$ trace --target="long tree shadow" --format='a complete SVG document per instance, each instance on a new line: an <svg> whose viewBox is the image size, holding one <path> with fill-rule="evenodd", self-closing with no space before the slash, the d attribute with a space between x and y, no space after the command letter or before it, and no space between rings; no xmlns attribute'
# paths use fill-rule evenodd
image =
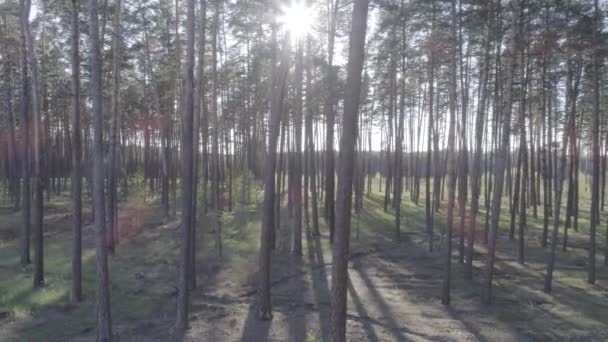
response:
<svg viewBox="0 0 608 342"><path fill-rule="evenodd" d="M297 270L296 276L290 279L288 287L288 307L285 308L288 322L289 336L289 341L304 341L307 327L306 316L306 312L303 306L304 295L307 287L301 270L302 266L302 260L298 257L291 257L289 261L289 266L291 270Z"/></svg>
<svg viewBox="0 0 608 342"><path fill-rule="evenodd" d="M327 309L330 307L330 289L327 279L327 275L325 267L325 261L321 244L319 239L307 238L307 249L309 261L309 270L312 281L313 290L315 299L319 313L319 319L322 341L329 341L331 332L330 321L330 315Z"/></svg>
<svg viewBox="0 0 608 342"><path fill-rule="evenodd" d="M407 333L423 336L419 334L401 326L396 320L394 312L391 309L359 262L358 261L354 263L353 268L355 269L367 288L369 293L381 311L382 312L383 320L386 324L388 329L395 337L398 341L406 341L410 339L402 333L405 329Z"/></svg>
<svg viewBox="0 0 608 342"><path fill-rule="evenodd" d="M353 286L349 276L348 285L348 290L351 298L354 304L360 319L361 323L367 334L367 338L372 342L378 342L380 341L370 321L369 316L358 294Z"/></svg>
<svg viewBox="0 0 608 342"><path fill-rule="evenodd" d="M246 320L245 321L242 332L242 335L239 341L246 342L250 342L267 341L269 337L269 333L272 322L272 320L262 321L257 316L257 305L254 299L250 304Z"/></svg>

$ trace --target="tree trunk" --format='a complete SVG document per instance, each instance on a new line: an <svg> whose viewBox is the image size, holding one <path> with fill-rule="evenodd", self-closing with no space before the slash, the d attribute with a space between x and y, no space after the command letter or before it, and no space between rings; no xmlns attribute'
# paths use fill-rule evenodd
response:
<svg viewBox="0 0 608 342"><path fill-rule="evenodd" d="M356 0L353 8L351 29L349 39L349 51L347 69L347 74L342 122L343 131L340 141L338 167L338 192L336 209L336 228L332 262L332 336L333 342L346 342L346 317L347 309L348 267L352 197L353 173L356 159L355 148L357 137L357 121L361 90L361 74L363 66L365 41L369 0Z"/></svg>
<svg viewBox="0 0 608 342"><path fill-rule="evenodd" d="M500 215L501 203L506 163L509 151L510 129L512 107L513 87L516 64L516 58L519 47L519 37L521 21L521 0L511 0L511 5L513 17L511 27L511 36L510 46L506 56L506 68L505 73L506 79L505 88L503 92L502 121L502 131L501 142L496 155L494 164L495 182L492 196L491 219L489 230L487 262L484 274L484 282L482 286L482 302L487 305L491 303L491 298L492 282L494 269L496 240Z"/></svg>
<svg viewBox="0 0 608 342"><path fill-rule="evenodd" d="M21 75L21 88L20 101L21 123L21 128L23 139L22 174L22 185L21 189L22 193L22 220L23 228L21 233L20 250L20 260L22 265L26 265L30 263L31 210L31 181L30 176L31 158L30 127L31 123L30 116L30 83L28 69L26 35L25 30L22 23L20 32L21 44L21 59L20 63ZM24 6L25 0L20 0L20 6ZM26 10L20 8L21 12ZM26 15L24 20L28 20ZM26 14L21 14L22 17Z"/></svg>
<svg viewBox="0 0 608 342"><path fill-rule="evenodd" d="M444 274L442 284L442 305L450 305L451 267L453 216L455 200L456 176L456 162L455 143L457 92L456 73L456 44L458 40L456 36L456 24L458 20L456 13L456 0L451 0L451 20L450 35L452 40L449 76L450 80L449 101L449 116L447 162L448 186L448 201L446 231L446 246L444 260Z"/></svg>
<svg viewBox="0 0 608 342"><path fill-rule="evenodd" d="M34 130L33 136L34 140L33 144L34 152L34 172L32 181L34 188L33 201L34 199L33 214L34 243L34 269L33 284L36 288L44 285L44 276L43 209L43 185L41 145L42 130L42 121L39 97L39 87L38 64L35 53L35 48L34 39L30 30L29 17L31 5L31 0L20 0L20 16L21 28L24 33L27 63L27 65L31 73L31 85L29 94L32 107Z"/></svg>
<svg viewBox="0 0 608 342"><path fill-rule="evenodd" d="M82 203L81 199L82 189L81 160L81 138L80 115L80 67L79 44L79 0L72 0L71 25L72 40L71 53L72 83L72 101L71 122L72 129L71 154L72 165L71 176L72 198L73 224L72 263L72 277L70 297L73 302L80 302L82 298Z"/></svg>
<svg viewBox="0 0 608 342"><path fill-rule="evenodd" d="M553 216L554 222L551 238L551 242L550 254L547 260L544 287L545 292L550 293L552 289L552 281L556 255L558 234L560 221L559 222L563 187L563 181L565 177L567 165L567 155L569 139L574 136L573 134L575 127L576 90L578 86L578 77L574 76L575 72L572 57L571 37L566 37L567 51L566 97L565 112L567 116L564 125L561 150L559 161L559 167L555 180L555 195ZM571 4L568 0L566 12L566 30L569 30L570 22Z"/></svg>
<svg viewBox="0 0 608 342"><path fill-rule="evenodd" d="M593 47L592 80L592 86L593 90L592 97L592 123L591 127L592 143L592 180L591 191L592 189L590 220L589 255L588 273L587 282L594 285L596 278L595 269L596 261L595 253L596 251L596 233L599 215L600 163L599 131L600 121L600 110L599 106L600 96L600 63L598 49L599 51L599 42L598 38L599 32L599 11L598 0L594 0L594 7Z"/></svg>
<svg viewBox="0 0 608 342"><path fill-rule="evenodd" d="M311 234L313 238L318 238L320 233L319 231L318 208L315 157L316 159L315 146L313 136L313 100L312 69L312 61L311 41L310 37L307 41L306 76L306 116L305 125L307 141L308 157L308 170L311 202L312 230Z"/></svg>
<svg viewBox="0 0 608 342"><path fill-rule="evenodd" d="M180 335L184 333L188 326L190 278L191 245L192 233L192 212L193 190L192 186L193 176L193 127L194 105L194 70L195 16L195 0L187 0L186 43L186 57L184 71L184 82L182 122L182 163L181 167L182 181L182 211L181 234L181 253L180 272L178 286L177 311L175 327L176 333Z"/></svg>
<svg viewBox="0 0 608 342"><path fill-rule="evenodd" d="M292 254L298 256L302 256L302 127L303 105L302 101L303 89L303 44L299 39L297 43L295 75L296 89L296 96L294 113L293 117L295 129L294 135L295 151L293 167L293 179L289 179L293 187L292 198L294 209L294 219L291 250Z"/></svg>
<svg viewBox="0 0 608 342"><path fill-rule="evenodd" d="M258 280L258 318L262 320L268 320L272 318L272 312L270 291L271 265L271 242L274 226L275 169L277 156L276 153L277 143L281 119L281 113L286 92L287 77L289 69L289 35L284 36L282 55L278 71L273 79L274 83L272 86L273 94L271 101L271 113L269 131L269 140L264 179L264 194L262 210L263 217L259 259Z"/></svg>
<svg viewBox="0 0 608 342"><path fill-rule="evenodd" d="M110 306L109 277L107 254L104 197L103 138L102 85L101 60L98 20L98 6L96 0L89 0L89 41L91 76L91 89L93 132L93 203L95 210L96 246L97 290L97 338L98 342L112 341L112 336Z"/></svg>
<svg viewBox="0 0 608 342"><path fill-rule="evenodd" d="M325 216L328 223L331 244L334 240L335 218L335 174L334 147L335 101L336 94L334 89L335 77L335 73L333 69L334 47L339 8L339 0L329 0L329 4L331 15L329 21L328 44L328 71L327 76L328 90L325 105L326 122L325 167Z"/></svg>
<svg viewBox="0 0 608 342"><path fill-rule="evenodd" d="M470 223L470 229L467 235L467 253L465 271L465 278L471 281L473 267L472 265L474 253L474 246L477 224L477 216L479 208L480 187L481 183L480 179L483 153L483 147L484 125L488 92L488 86L489 70L491 61L490 59L491 41L493 21L493 0L487 4L486 30L486 35L484 39L484 54L480 68L480 79L479 84L480 90L479 101L475 125L475 149L471 173L472 187Z"/></svg>

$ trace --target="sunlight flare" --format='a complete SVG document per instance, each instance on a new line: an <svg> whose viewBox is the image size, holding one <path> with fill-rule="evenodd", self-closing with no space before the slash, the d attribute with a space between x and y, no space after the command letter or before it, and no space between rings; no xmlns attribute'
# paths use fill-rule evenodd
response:
<svg viewBox="0 0 608 342"><path fill-rule="evenodd" d="M284 29L291 34L293 38L299 38L303 37L311 31L313 20L313 13L312 8L308 7L304 2L294 1L287 6L282 7L280 16L276 19L283 29Z"/></svg>

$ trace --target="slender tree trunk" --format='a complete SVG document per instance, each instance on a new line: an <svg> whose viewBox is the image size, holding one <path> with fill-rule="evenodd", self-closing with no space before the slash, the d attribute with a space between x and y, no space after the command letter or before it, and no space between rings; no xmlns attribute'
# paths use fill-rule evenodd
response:
<svg viewBox="0 0 608 342"><path fill-rule="evenodd" d="M33 136L34 140L33 144L34 152L34 170L32 182L34 187L33 201L34 199L33 212L34 246L34 270L33 283L36 288L44 285L44 275L43 208L43 185L41 145L42 130L42 121L39 97L39 87L38 64L35 53L35 48L34 39L30 30L29 17L31 5L31 0L20 0L20 16L21 28L24 33L25 43L25 53L31 77L31 85L29 94L32 108L34 129Z"/></svg>
<svg viewBox="0 0 608 342"><path fill-rule="evenodd" d="M428 70L429 68L429 92L428 96L429 100L429 110L428 121L427 142L426 171L426 180L425 184L426 194L425 198L426 220L427 229L429 236L429 251L433 252L433 242L434 238L433 223L433 213L431 193L431 164L432 150L433 122L434 88L435 54L431 48L429 59ZM435 22L435 16L434 5L433 7L432 33L434 32Z"/></svg>
<svg viewBox="0 0 608 342"><path fill-rule="evenodd" d="M447 220L446 229L446 246L444 260L444 274L442 284L442 305L450 305L451 267L453 216L455 201L456 175L456 162L455 143L457 94L456 71L456 45L458 41L456 35L456 29L458 18L456 12L456 0L451 0L451 20L450 35L453 43L451 47L450 75L449 106L448 149L447 151L448 197Z"/></svg>
<svg viewBox="0 0 608 342"><path fill-rule="evenodd" d="M404 2L405 1L401 0L400 9L403 17L401 25L401 36L402 40L401 45L401 73L402 73L400 86L401 90L399 109L399 122L397 126L397 130L395 144L395 235L396 241L400 241L401 211L402 192L403 162L403 139L404 131L405 109L406 84L405 80L406 66L406 51L407 47L406 24Z"/></svg>
<svg viewBox="0 0 608 342"><path fill-rule="evenodd" d="M294 135L295 151L293 167L293 179L289 181L293 186L292 199L294 207L294 219L291 249L292 254L298 256L302 255L302 125L303 105L302 101L303 89L303 44L299 39L297 43L295 76L296 88L296 97L294 115L293 117L295 129Z"/></svg>
<svg viewBox="0 0 608 342"><path fill-rule="evenodd" d="M71 24L72 42L71 58L72 78L72 104L71 121L72 131L71 152L72 168L71 176L72 198L73 224L72 261L72 277L70 297L73 302L80 302L82 298L82 203L81 199L82 187L81 162L81 138L80 115L80 66L79 43L79 0L72 0Z"/></svg>
<svg viewBox="0 0 608 342"><path fill-rule="evenodd" d="M26 32L22 22L20 35L21 41L21 59L20 63L21 75L21 91L20 98L21 128L23 139L22 174L22 180L21 195L23 203L22 208L22 222L23 226L21 234L20 249L20 260L22 265L26 265L30 263L30 246L31 224L31 173L31 147L30 136L31 132L30 128L31 124L30 115L30 83L27 56ZM21 6L25 6L25 0L21 0L20 3L20 11L25 11ZM22 21L25 14L21 14ZM26 15L25 20L28 20Z"/></svg>
<svg viewBox="0 0 608 342"><path fill-rule="evenodd" d="M276 77L274 79L270 118L268 151L264 179L263 217L259 259L258 280L258 318L262 320L268 320L272 318L272 313L270 289L271 285L270 281L271 277L271 242L274 226L275 175L276 157L276 151L284 99L287 90L286 85L289 68L289 36L285 35L283 45L282 56Z"/></svg>
<svg viewBox="0 0 608 342"><path fill-rule="evenodd" d="M178 285L177 312L175 326L177 335L183 334L187 328L188 324L190 284L191 256L192 222L193 180L193 128L194 106L194 71L195 57L194 53L195 37L195 0L187 0L186 38L186 57L184 71L184 82L182 122L182 163L181 167L182 181L182 211L181 234L181 251L180 272Z"/></svg>
<svg viewBox="0 0 608 342"><path fill-rule="evenodd" d="M506 52L506 68L505 73L506 79L505 88L503 93L502 120L502 131L501 142L496 155L494 164L495 182L492 196L491 219L488 240L488 250L486 266L482 288L482 302L487 305L491 303L491 298L492 282L494 270L496 238L497 236L503 190L506 161L509 151L513 90L514 77L516 70L516 58L519 47L519 37L521 21L521 0L511 0L511 6L513 17L511 27L510 47Z"/></svg>
<svg viewBox="0 0 608 342"><path fill-rule="evenodd" d="M89 0L89 49L90 53L92 114L93 124L93 203L95 210L96 244L97 292L97 338L98 342L112 341L112 336L110 306L109 277L107 254L104 199L103 136L102 86L101 59L98 20L98 6L96 0Z"/></svg>
<svg viewBox="0 0 608 342"><path fill-rule="evenodd" d="M596 272L595 268L596 262L596 233L598 222L599 213L600 165L599 129L600 123L600 109L599 105L600 97L600 72L599 67L600 63L598 49L599 51L599 42L598 38L599 32L599 11L598 0L594 0L594 7L593 47L592 80L592 86L593 90L592 97L592 123L591 127L592 143L592 166L591 205L590 220L589 257L587 283L594 284L596 280Z"/></svg>
<svg viewBox="0 0 608 342"><path fill-rule="evenodd" d="M315 157L316 157L314 140L313 137L313 93L312 76L312 61L311 40L310 37L307 41L306 76L306 115L305 126L307 139L308 159L308 170L311 202L312 228L312 238L318 238L320 233L319 231L318 208L316 174Z"/></svg>
<svg viewBox="0 0 608 342"><path fill-rule="evenodd" d="M559 163L555 180L555 193L554 210L553 214L554 224L551 237L551 246L546 268L544 287L544 291L548 293L552 292L552 281L555 264L556 256L558 234L560 221L561 200L563 189L563 182L565 177L567 165L567 155L569 139L574 137L576 108L576 89L578 86L578 77L573 76L575 72L572 57L573 54L571 38L568 34L566 41L567 56L566 103L565 107L566 119L564 125ZM566 5L566 30L570 29L571 2L569 0Z"/></svg>
<svg viewBox="0 0 608 342"><path fill-rule="evenodd" d="M526 199L528 175L528 157L526 135L526 106L527 86L529 71L529 64L524 63L525 55L525 51L521 50L521 62L522 72L522 85L520 107L520 154L522 162L521 193L520 197L518 241L518 262L523 265L524 261L524 247L525 249L524 235L527 223L526 224L527 214L527 204ZM529 63L529 59L526 61Z"/></svg>
<svg viewBox="0 0 608 342"><path fill-rule="evenodd" d="M465 278L471 281L473 267L472 265L474 253L474 246L477 224L477 216L479 208L480 187L481 183L481 165L483 154L483 142L485 114L488 91L487 85L489 76L491 43L493 18L493 0L487 4L486 30L486 34L484 42L484 54L480 68L480 93L475 124L475 149L471 173L472 187L470 225L470 229L467 235L467 254L465 270Z"/></svg>
<svg viewBox="0 0 608 342"><path fill-rule="evenodd" d="M351 29L349 39L349 51L347 69L347 76L344 101L344 110L342 119L343 133L340 139L338 177L338 192L336 209L336 234L333 248L332 269L332 336L333 342L346 342L346 326L348 275L348 261L350 233L353 174L356 159L355 148L357 137L357 129L359 104L361 91L361 74L363 66L365 41L369 0L356 0L353 8Z"/></svg>
<svg viewBox="0 0 608 342"><path fill-rule="evenodd" d="M325 216L328 222L330 237L330 243L334 242L335 218L335 173L334 148L335 100L336 95L334 90L335 74L333 68L334 48L339 6L339 0L329 0L329 7L331 14L329 21L328 44L328 71L327 75L328 91L325 104L326 122L326 143L325 147L326 151L325 160Z"/></svg>

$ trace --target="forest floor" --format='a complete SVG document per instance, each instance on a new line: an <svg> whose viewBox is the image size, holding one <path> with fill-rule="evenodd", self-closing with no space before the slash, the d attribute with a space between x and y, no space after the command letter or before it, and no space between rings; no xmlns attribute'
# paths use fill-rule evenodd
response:
<svg viewBox="0 0 608 342"><path fill-rule="evenodd" d="M526 239L526 264L517 263L517 241L508 241L508 215L504 214L498 243L492 306L481 307L479 297L485 250L480 242L476 246L474 282L465 281L457 256L458 235L454 237L452 304L448 309L440 303L444 251L428 252L428 238L424 228L424 206L414 206L406 195L403 204L402 233L399 241L394 240L394 214L383 212L383 194L375 192L364 200L364 210L359 218L353 217L347 332L349 341L608 341L608 269L598 255L598 281L595 286L586 284L586 211L581 211L580 232L570 231L569 249L564 253L559 247L552 295L542 292L547 251L538 245L541 222L530 215ZM273 317L272 321L259 321L255 314L255 286L260 223L259 206L238 205L233 212L223 215L223 257L218 257L215 234L203 220L199 226L197 270L199 287L193 292L190 325L185 341L330 341L330 313L331 253L326 233L318 240L304 240L303 256L297 259L282 251L288 240L287 234L279 234L278 249L273 256L272 281ZM68 197L56 197L50 202L45 219L45 250L46 286L39 290L32 290L31 268L20 267L15 232L20 227L19 214L6 209L0 210L0 341L93 341L95 337L94 294L95 271L92 226L85 226L83 260L85 301L78 305L68 303L71 233ZM121 206L119 217L120 242L110 261L113 327L120 341L168 341L175 314L176 282L178 272L179 238L178 221L162 223L157 199L146 198L144 190L133 192ZM284 209L281 220L283 233L290 224L288 210ZM438 213L436 232L441 232L444 210ZM597 239L603 242L605 222ZM321 218L321 231L327 232ZM597 255L604 250L602 242Z"/></svg>

